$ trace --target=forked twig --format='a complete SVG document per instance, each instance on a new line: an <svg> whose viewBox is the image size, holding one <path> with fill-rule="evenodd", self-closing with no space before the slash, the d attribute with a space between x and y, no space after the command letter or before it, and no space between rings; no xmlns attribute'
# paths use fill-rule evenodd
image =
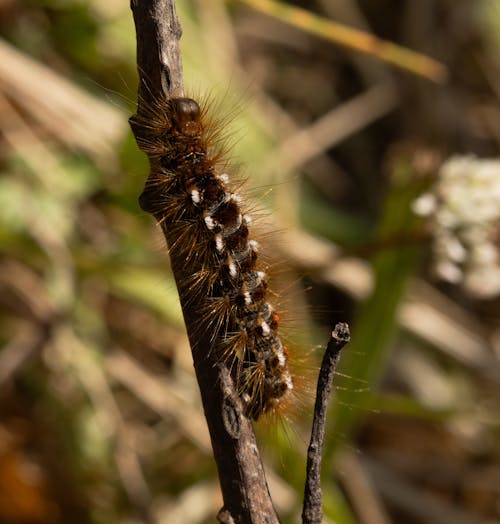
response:
<svg viewBox="0 0 500 524"><path fill-rule="evenodd" d="M211 348L217 335L216 326L200 330L200 305L184 296L182 283L191 277L185 258L175 256L174 249L171 253L171 264L180 294L180 300L193 356L193 360L209 430L224 501L224 506L217 516L220 522L228 524L275 524L279 523L268 489L251 422L246 414L230 373L226 366L219 362ZM137 33L137 63L139 74L139 100L137 114L129 120L138 144L148 154L148 149L144 145L143 126L137 124L151 116L151 108L162 108L158 101L183 96L182 67L178 43L181 35L181 28L175 12L174 0L132 0L131 4ZM324 433L327 400L330 392L333 373L341 347L348 341L348 329L346 324L338 324L332 334L320 373L312 438L308 456L308 475L304 513L304 524L320 523L321 513L321 491L319 487L319 474ZM169 246L174 246L177 239L174 233L162 222L162 231ZM156 160L152 155L148 155L153 168ZM161 215L153 211L157 220L161 222Z"/></svg>

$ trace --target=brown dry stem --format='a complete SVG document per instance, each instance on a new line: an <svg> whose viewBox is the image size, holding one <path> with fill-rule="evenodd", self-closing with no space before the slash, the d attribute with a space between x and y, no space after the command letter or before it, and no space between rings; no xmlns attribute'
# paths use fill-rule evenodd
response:
<svg viewBox="0 0 500 524"><path fill-rule="evenodd" d="M241 403L228 370L223 365L219 365L210 349L215 335L210 332L199 332L200 304L194 303L181 294L180 299L205 413L218 470L224 503L224 507L219 514L219 521L240 524L278 524L278 518L273 507L266 481L251 422L244 414ZM182 67L179 49L179 41L182 31L177 17L173 0L132 0L131 5L137 32L137 63L139 74L139 101L137 113L139 117L148 114L148 107L158 107L155 100L183 95ZM189 268L185 267L185 261L171 257L171 264L177 284L190 276ZM169 246L176 240L167 227L161 227ZM141 141L132 116L131 125L139 145Z"/></svg>
<svg viewBox="0 0 500 524"><path fill-rule="evenodd" d="M338 323L332 332L331 337L324 355L318 379L317 389L311 437L307 455L307 469L302 517L303 524L321 524L323 515L322 505L321 474L322 453L326 426L326 417L329 399L331 393L333 378L340 356L341 350L350 341L350 333L347 323Z"/></svg>

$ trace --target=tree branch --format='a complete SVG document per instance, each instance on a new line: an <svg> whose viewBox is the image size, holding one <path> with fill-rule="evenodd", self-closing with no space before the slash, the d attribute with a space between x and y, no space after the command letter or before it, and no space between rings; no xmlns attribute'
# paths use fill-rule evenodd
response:
<svg viewBox="0 0 500 524"><path fill-rule="evenodd" d="M199 331L199 322L201 317L200 304L189 302L181 294L180 299L205 413L210 434L224 501L224 507L219 514L219 520L226 523L247 524L277 524L278 520L269 493L251 422L244 414L242 404L227 368L217 361L211 348L215 333ZM157 101L183 95L182 67L178 43L182 32L176 15L174 0L132 0L131 5L137 32L137 63L139 74L139 99L137 115L148 115L153 107L158 107ZM191 275L185 261L171 257L172 270L178 285ZM169 246L174 244L173 233L162 223L162 230ZM135 125L135 116L129 120L140 147L140 126Z"/></svg>

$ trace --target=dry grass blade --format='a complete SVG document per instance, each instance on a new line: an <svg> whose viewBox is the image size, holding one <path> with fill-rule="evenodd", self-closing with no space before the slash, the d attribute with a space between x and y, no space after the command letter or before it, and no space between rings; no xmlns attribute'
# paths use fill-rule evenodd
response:
<svg viewBox="0 0 500 524"><path fill-rule="evenodd" d="M42 64L18 51L4 41L0 39L0 89L29 113L47 130L70 148L81 149L100 161L108 161L115 156L114 148L127 131L126 120L120 111L97 99Z"/></svg>
<svg viewBox="0 0 500 524"><path fill-rule="evenodd" d="M11 379L35 356L40 353L47 342L50 334L46 331L32 327L28 327L0 350L0 392Z"/></svg>
<svg viewBox="0 0 500 524"><path fill-rule="evenodd" d="M273 165L277 165L282 172L286 172L300 168L303 164L354 134L364 129L375 121L391 112L398 105L398 96L393 86L389 84L382 84L373 87L349 101L327 113L311 125L296 132L282 143L277 153L273 155Z"/></svg>
<svg viewBox="0 0 500 524"><path fill-rule="evenodd" d="M436 60L429 57L388 41L380 39L375 36L320 17L304 9L289 6L285 4L268 0L242 0L253 8L291 24L305 31L350 49L370 55L399 68L426 78L440 84L446 81L448 74L446 67Z"/></svg>
<svg viewBox="0 0 500 524"><path fill-rule="evenodd" d="M343 450L339 457L338 466L341 473L340 480L352 504L359 519L359 524L390 524L391 521L384 508L382 502L379 498L372 480L364 469L363 465L353 451L349 450Z"/></svg>
<svg viewBox="0 0 500 524"><path fill-rule="evenodd" d="M143 402L161 416L174 418L179 427L190 440L200 449L209 454L211 450L210 438L201 411L191 406L180 396L177 387L171 385L162 378L156 378L137 362L122 351L117 351L107 358L106 368L111 377L125 386Z"/></svg>

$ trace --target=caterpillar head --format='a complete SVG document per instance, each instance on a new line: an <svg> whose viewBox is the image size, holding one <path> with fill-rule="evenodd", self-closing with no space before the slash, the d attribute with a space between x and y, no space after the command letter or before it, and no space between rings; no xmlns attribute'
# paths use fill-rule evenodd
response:
<svg viewBox="0 0 500 524"><path fill-rule="evenodd" d="M197 102L189 98L172 98L169 102L171 106L171 114L172 124L177 130L177 131L186 136L193 137L198 135L202 132L201 115L201 111Z"/></svg>

